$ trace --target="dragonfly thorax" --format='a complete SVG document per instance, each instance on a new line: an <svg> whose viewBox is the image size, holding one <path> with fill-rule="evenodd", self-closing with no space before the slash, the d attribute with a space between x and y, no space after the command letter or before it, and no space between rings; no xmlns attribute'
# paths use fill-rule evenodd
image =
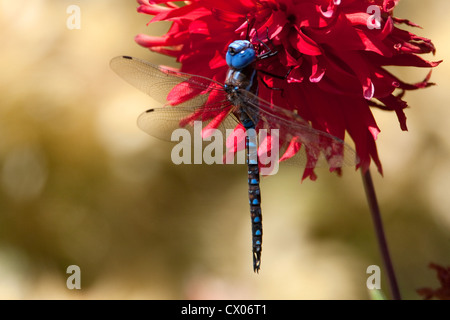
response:
<svg viewBox="0 0 450 320"><path fill-rule="evenodd" d="M233 105L237 106L241 106L242 102L242 97L240 97L240 90L245 90L257 95L258 87L258 81L256 81L256 69L250 66L243 69L239 70L231 68L228 70L224 86L224 88L227 93L227 98Z"/></svg>
<svg viewBox="0 0 450 320"><path fill-rule="evenodd" d="M256 81L256 71L254 62L256 61L256 54L253 45L247 40L236 40L230 44L226 56L226 60L229 67L226 77L224 88L227 94L227 99L236 107L235 114L244 126L246 129L254 127L255 123L255 119L251 119L247 114L248 105L245 102L241 90L249 91L254 94L257 94L258 88L258 81Z"/></svg>

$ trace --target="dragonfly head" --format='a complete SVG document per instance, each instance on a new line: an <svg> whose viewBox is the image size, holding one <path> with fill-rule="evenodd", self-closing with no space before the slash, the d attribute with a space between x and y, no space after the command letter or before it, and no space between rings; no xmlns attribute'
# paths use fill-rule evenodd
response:
<svg viewBox="0 0 450 320"><path fill-rule="evenodd" d="M246 40L236 40L229 45L226 55L226 62L230 68L238 69L242 69L244 68L256 60L256 53L254 48L250 41Z"/></svg>

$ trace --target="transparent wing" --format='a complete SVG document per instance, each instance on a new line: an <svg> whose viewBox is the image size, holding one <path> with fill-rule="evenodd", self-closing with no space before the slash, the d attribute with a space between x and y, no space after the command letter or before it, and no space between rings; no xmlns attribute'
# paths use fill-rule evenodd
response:
<svg viewBox="0 0 450 320"><path fill-rule="evenodd" d="M223 113L229 115L232 107L226 97L223 85L209 78L193 75L172 70L155 65L143 60L127 56L120 56L112 59L110 65L113 70L126 81L148 95L161 104L158 108L152 108L141 114L138 119L138 125L142 130L159 139L170 141L172 132L181 126L193 131L192 123L194 120L203 121L203 128L213 119ZM224 118L219 127L223 131L227 128L234 128L239 121L232 115Z"/></svg>
<svg viewBox="0 0 450 320"><path fill-rule="evenodd" d="M359 163L359 159L353 148L340 139L327 133L313 128L308 122L292 111L279 107L268 102L245 90L240 90L239 95L246 112L254 121L258 130L265 129L269 130L278 129L279 140L285 144L280 147L280 157L290 148L296 150L302 146L301 150L295 154L291 161L298 163L308 168L321 167L321 166L337 168L344 166L352 166Z"/></svg>
<svg viewBox="0 0 450 320"><path fill-rule="evenodd" d="M173 99L183 97L187 98L191 97L194 99L190 99L184 103L176 104L179 106L191 106L195 105L200 106L206 102L208 93L215 90L219 90L223 91L223 86L219 83L209 78L193 75L172 70L158 66L137 58L126 56L119 56L112 59L109 66L120 76L129 83L154 99L163 105L171 104L177 101ZM176 92L171 93L176 86L177 88Z"/></svg>
<svg viewBox="0 0 450 320"><path fill-rule="evenodd" d="M187 130L191 133L191 137L194 133L194 128L199 129L194 126L194 120L197 123L201 122L201 129L206 128L213 119L206 119L202 120L192 116L194 114L201 114L204 109L202 106L187 106L177 107L167 107L150 109L140 115L137 122L139 127L147 133L156 138L167 141L172 141L172 135L175 130L181 127ZM227 133L227 129L234 129L239 123L238 119L231 113L227 113L229 114L215 127L222 132L222 136L225 138ZM222 105L218 111L223 111L228 112L225 105L228 104L229 108L232 108L228 101L224 101ZM211 113L210 109L204 112Z"/></svg>

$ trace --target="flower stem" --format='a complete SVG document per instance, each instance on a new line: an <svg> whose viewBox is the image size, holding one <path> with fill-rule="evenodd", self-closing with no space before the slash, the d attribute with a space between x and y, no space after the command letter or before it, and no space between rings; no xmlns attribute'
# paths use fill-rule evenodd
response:
<svg viewBox="0 0 450 320"><path fill-rule="evenodd" d="M373 221L377 239L383 262L387 272L388 280L390 288L391 295L393 300L401 300L400 292L398 286L397 281L385 236L383 225L379 208L371 175L369 168L365 173L361 170L365 192L372 216Z"/></svg>

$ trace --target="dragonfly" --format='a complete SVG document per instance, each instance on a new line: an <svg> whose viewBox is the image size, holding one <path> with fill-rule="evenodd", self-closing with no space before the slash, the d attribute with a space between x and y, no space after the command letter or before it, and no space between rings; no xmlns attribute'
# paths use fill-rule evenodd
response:
<svg viewBox="0 0 450 320"><path fill-rule="evenodd" d="M235 40L228 47L225 58L229 67L224 84L202 76L185 73L156 65L140 59L128 56L120 56L112 59L110 65L115 72L130 84L147 94L164 106L149 109L141 114L138 119L138 126L144 131L154 137L170 141L170 133L177 128L191 126L194 119L200 119L206 123L205 127L233 129L240 125L245 131L245 150L248 173L248 195L250 207L252 242L253 270L258 274L261 264L262 242L263 237L260 180L260 164L258 152L258 141L255 131L263 129L278 130L279 138L292 146L303 146L307 156L301 158L300 165L313 168L319 164L319 158L325 159L325 163L331 168L339 168L345 165L355 165L358 161L356 152L342 140L323 131L314 128L295 112L274 105L258 97L258 70L254 67L257 61L275 56L276 52L268 50L258 55L254 44L247 40Z"/></svg>

